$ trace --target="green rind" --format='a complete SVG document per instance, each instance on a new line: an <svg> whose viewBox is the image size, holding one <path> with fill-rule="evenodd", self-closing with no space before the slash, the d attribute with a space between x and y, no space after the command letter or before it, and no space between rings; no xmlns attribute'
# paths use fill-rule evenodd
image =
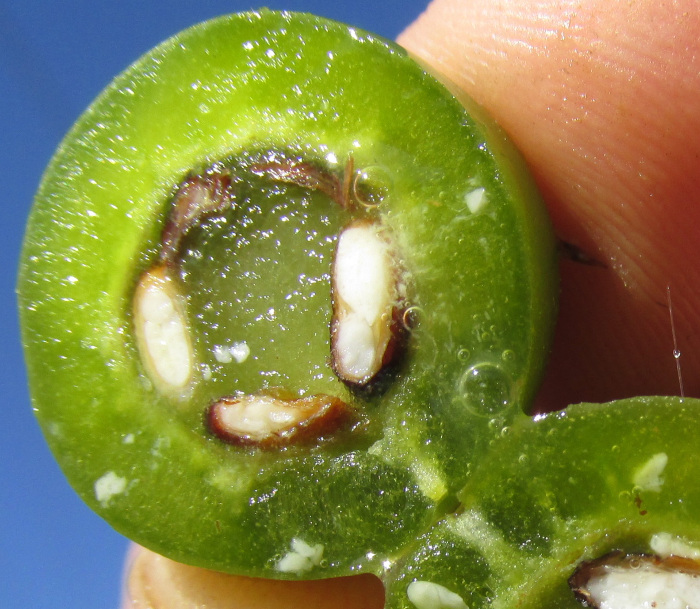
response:
<svg viewBox="0 0 700 609"><path fill-rule="evenodd" d="M545 212L518 155L490 123L477 122L450 93L393 44L356 29L307 15L263 11L221 18L189 29L148 54L115 80L78 121L54 156L37 194L24 245L18 291L33 405L49 442L73 486L94 509L125 535L172 558L221 570L281 577L323 577L365 570L379 572L451 505L487 444L532 398L550 337L556 288L554 241ZM152 262L168 196L191 168L265 149L295 154L340 170L350 152L357 168L381 166L391 187L382 216L395 235L411 278L412 297L420 311L400 381L367 406L376 413L380 431L346 445L322 445L306 455L297 449L270 454L226 447L205 432L201 420L152 388L138 362L130 310L137 275ZM275 562L289 550L294 537L324 546L324 562L301 575L276 572ZM483 186L487 206L471 211L464 196Z"/></svg>

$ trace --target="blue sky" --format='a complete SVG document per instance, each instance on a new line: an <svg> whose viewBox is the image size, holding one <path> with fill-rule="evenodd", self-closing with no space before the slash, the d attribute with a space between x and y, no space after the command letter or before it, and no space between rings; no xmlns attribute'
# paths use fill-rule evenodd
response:
<svg viewBox="0 0 700 609"><path fill-rule="evenodd" d="M49 452L31 412L21 351L14 292L17 264L24 226L33 195L45 166L70 125L112 77L157 43L191 24L222 14L255 8L260 5L238 1L166 1L123 0L111 3L97 3L92 0L0 0L0 168L2 180L0 203L3 211L0 276L0 327L3 353L0 380L3 401L0 428L0 515L3 521L0 530L0 596L7 607L40 607L44 609L117 608L122 566L127 542L85 506L68 485ZM306 11L334 18L393 38L425 8L426 0L359 0L332 3L315 0L268 1L262 4L271 8Z"/></svg>

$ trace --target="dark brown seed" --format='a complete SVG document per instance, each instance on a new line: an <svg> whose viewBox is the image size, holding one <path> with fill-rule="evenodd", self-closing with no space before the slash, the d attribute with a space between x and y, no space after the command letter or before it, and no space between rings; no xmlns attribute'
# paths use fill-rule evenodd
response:
<svg viewBox="0 0 700 609"><path fill-rule="evenodd" d="M221 173L188 176L179 187L173 199L172 208L162 234L160 257L161 262L171 264L177 261L182 241L189 230L201 223L204 218L221 213L230 207L235 199L234 191L230 175Z"/></svg>

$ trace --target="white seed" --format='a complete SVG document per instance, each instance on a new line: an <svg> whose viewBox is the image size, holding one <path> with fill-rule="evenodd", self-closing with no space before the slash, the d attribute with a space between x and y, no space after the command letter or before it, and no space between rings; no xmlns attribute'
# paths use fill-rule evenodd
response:
<svg viewBox="0 0 700 609"><path fill-rule="evenodd" d="M237 397L224 397L212 405L209 411L209 427L213 433L223 440L231 443L264 447L276 446L311 437L318 438L328 431L332 431L346 419L349 413L347 405L337 398L323 394L294 399L285 395L269 393L259 393Z"/></svg>
<svg viewBox="0 0 700 609"><path fill-rule="evenodd" d="M151 378L160 390L170 393L183 391L188 385L192 377L193 365L193 352L185 319L181 298L175 283L168 274L164 266L156 266L143 274L136 289L133 302L134 318L138 345L142 360Z"/></svg>
<svg viewBox="0 0 700 609"><path fill-rule="evenodd" d="M653 534L650 540L649 545L652 551L656 554L662 557L667 557L673 555L692 559L696 561L700 561L700 548L697 543L693 544L682 538L664 532Z"/></svg>
<svg viewBox="0 0 700 609"><path fill-rule="evenodd" d="M365 221L358 221L345 228L339 235L333 267L333 300L334 314L331 337L334 368L339 377L345 382L357 384L366 384L380 371L386 362L387 351L395 337L394 311L398 300L398 273L390 243L377 224Z"/></svg>
<svg viewBox="0 0 700 609"><path fill-rule="evenodd" d="M621 553L614 553L579 568L570 583L580 599L587 605L604 609L643 609L651 607L658 609L700 609L700 565L692 559L672 556L666 558L650 555L625 555Z"/></svg>

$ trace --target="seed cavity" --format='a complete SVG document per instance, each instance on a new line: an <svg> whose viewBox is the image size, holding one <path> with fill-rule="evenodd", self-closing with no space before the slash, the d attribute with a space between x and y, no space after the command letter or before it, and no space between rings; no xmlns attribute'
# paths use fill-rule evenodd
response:
<svg viewBox="0 0 700 609"><path fill-rule="evenodd" d="M220 439L231 444L264 448L273 448L301 442L317 441L325 435L332 433L351 419L350 407L338 398L324 394L319 394L295 399L289 392L280 389L238 396L226 396L213 403L208 410L207 421L210 431Z"/></svg>
<svg viewBox="0 0 700 609"><path fill-rule="evenodd" d="M133 298L133 311L137 342L142 361L152 379L160 390L171 394L185 391L192 377L194 356L184 313L184 303L177 286L164 265L157 265L142 274Z"/></svg>
<svg viewBox="0 0 700 609"><path fill-rule="evenodd" d="M403 335L403 308L401 304L400 274L388 233L378 222L360 220L352 223L339 233L332 273L333 318L331 324L331 343L333 368L340 379L351 385L366 385L387 365L392 361L398 352L397 347Z"/></svg>
<svg viewBox="0 0 700 609"><path fill-rule="evenodd" d="M332 169L272 151L239 169L250 174L325 194L342 209L345 217L354 218L340 231L331 270L332 317L330 323L331 366L340 380L350 387L369 387L385 368L397 360L415 318L405 304L405 277L388 228L382 224L379 208L390 191L391 180L375 167L356 172L351 153L342 169L336 167L337 157L331 156ZM161 235L156 262L140 276L132 301L136 341L144 368L158 391L179 399L193 395L194 378L211 379L214 373L209 366L196 362L180 281L186 238L205 221L237 206L237 196L246 196L241 183L246 177L218 162L201 172L187 176L176 189ZM324 394L301 397L282 390L270 389L254 393L220 397L206 408L206 424L213 435L230 444L268 448L284 447L294 443L321 441L347 423L358 420L344 400ZM251 350L244 341L231 344L210 346L216 361L225 364L246 362Z"/></svg>
<svg viewBox="0 0 700 609"><path fill-rule="evenodd" d="M694 559L677 556L660 557L656 555L644 554L630 554L620 551L614 551L600 558L580 564L569 580L569 585L577 599L585 606L603 609L628 609L650 607L657 609L695 608L700 607L700 563Z"/></svg>

